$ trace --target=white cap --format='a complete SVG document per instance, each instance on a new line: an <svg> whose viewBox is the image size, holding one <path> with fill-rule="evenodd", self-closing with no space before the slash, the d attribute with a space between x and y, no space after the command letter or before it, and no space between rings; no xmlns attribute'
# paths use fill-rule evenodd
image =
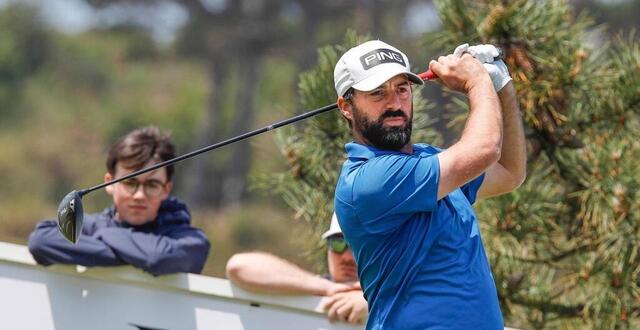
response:
<svg viewBox="0 0 640 330"><path fill-rule="evenodd" d="M370 91L378 87L393 77L399 74L406 74L409 80L417 84L423 85L423 80L418 76L410 71L410 64L407 56L396 48L385 43L379 40L371 40L352 48L342 55L335 66L334 73L334 82L336 91L338 96L342 96L352 87L357 90L364 91Z"/></svg>
<svg viewBox="0 0 640 330"><path fill-rule="evenodd" d="M340 228L336 214L334 211L331 222L330 227L326 232L322 234L322 238L325 239L336 234L341 234L342 232L341 228Z"/></svg>

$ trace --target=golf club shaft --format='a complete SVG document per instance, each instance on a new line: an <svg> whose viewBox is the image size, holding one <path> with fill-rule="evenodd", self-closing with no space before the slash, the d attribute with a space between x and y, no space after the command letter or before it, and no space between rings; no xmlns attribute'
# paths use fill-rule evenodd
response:
<svg viewBox="0 0 640 330"><path fill-rule="evenodd" d="M274 123L265 127L248 132L226 140L201 148L177 157L139 170L119 178L85 189L78 191L80 197L91 192L130 178L167 166L212 150L265 132L293 123L337 108L337 103L333 103L290 118L279 122ZM430 80L438 77L429 70L418 75L424 80Z"/></svg>
<svg viewBox="0 0 640 330"><path fill-rule="evenodd" d="M316 115L337 108L337 104L333 103L313 110L267 126L259 129L254 130L220 142L204 147L177 157L131 173L122 177L100 184L90 188L77 191L81 196L93 191L124 180L176 163L214 149L269 131Z"/></svg>

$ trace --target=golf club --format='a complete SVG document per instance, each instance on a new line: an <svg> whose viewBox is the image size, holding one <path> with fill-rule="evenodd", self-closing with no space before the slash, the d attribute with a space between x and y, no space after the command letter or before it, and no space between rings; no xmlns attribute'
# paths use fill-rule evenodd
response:
<svg viewBox="0 0 640 330"><path fill-rule="evenodd" d="M74 190L67 194L61 201L58 207L57 214L58 226L60 231L66 239L73 243L76 243L81 233L83 222L83 214L82 197L91 192L130 178L161 168L198 155L205 152L242 140L246 139L265 132L305 119L337 108L337 103L333 103L267 126L253 131L247 132L232 138L204 147L177 157L131 173L125 176L82 190ZM425 81L439 78L430 69L417 75ZM502 57L502 53L498 58Z"/></svg>
<svg viewBox="0 0 640 330"><path fill-rule="evenodd" d="M57 214L58 226L60 231L66 239L75 244L80 235L83 222L83 214L82 197L91 192L130 178L167 166L217 148L272 130L337 108L337 104L333 103L310 111L264 127L253 131L247 132L232 138L204 147L174 158L139 170L119 178L82 190L74 190L69 193L63 198L58 207Z"/></svg>

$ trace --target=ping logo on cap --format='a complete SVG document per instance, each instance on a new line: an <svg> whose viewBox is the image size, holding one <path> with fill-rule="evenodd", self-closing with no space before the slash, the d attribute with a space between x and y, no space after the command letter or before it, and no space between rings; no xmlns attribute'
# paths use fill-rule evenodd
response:
<svg viewBox="0 0 640 330"><path fill-rule="evenodd" d="M380 64L389 63L398 63L404 66L406 66L404 59L401 53L390 49L386 49L382 48L371 51L360 57L361 64L362 64L364 69L367 70Z"/></svg>

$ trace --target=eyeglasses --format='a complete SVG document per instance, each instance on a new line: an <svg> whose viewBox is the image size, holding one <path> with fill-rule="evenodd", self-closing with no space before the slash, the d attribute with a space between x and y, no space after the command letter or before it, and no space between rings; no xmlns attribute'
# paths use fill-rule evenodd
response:
<svg viewBox="0 0 640 330"><path fill-rule="evenodd" d="M119 183L125 192L129 193L130 195L134 195L138 190L138 186L142 185L145 195L149 197L156 197L162 194L166 184L158 180L153 179L145 181L143 183L135 179L129 179L123 181Z"/></svg>
<svg viewBox="0 0 640 330"><path fill-rule="evenodd" d="M327 243L329 250L338 254L341 254L345 252L349 247L346 241L343 236L338 235L334 235L327 238Z"/></svg>

